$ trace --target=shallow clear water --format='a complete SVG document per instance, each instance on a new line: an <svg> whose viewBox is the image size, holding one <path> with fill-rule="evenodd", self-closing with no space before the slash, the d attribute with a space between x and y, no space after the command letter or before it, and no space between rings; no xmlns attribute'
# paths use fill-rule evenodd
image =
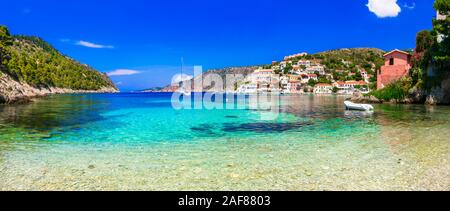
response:
<svg viewBox="0 0 450 211"><path fill-rule="evenodd" d="M0 106L0 190L450 190L450 107L437 107L398 105L376 105L376 112L372 114L343 110L344 97L328 96L280 96L279 114L251 108L236 110L174 110L172 106L170 94L126 94L106 95L64 95L47 97L26 105ZM261 117L275 117L268 121Z"/></svg>

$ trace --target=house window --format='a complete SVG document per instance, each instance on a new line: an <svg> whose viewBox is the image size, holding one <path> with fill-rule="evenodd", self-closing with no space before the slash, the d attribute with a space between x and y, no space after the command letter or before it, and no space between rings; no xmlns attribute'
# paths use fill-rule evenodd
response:
<svg viewBox="0 0 450 211"><path fill-rule="evenodd" d="M389 63L391 66L394 65L394 58L390 58L390 62Z"/></svg>

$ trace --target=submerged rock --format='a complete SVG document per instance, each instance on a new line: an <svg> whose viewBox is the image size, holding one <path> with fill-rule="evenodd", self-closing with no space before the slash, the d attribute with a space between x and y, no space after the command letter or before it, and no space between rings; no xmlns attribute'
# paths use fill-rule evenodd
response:
<svg viewBox="0 0 450 211"><path fill-rule="evenodd" d="M282 132L294 130L307 126L310 126L314 124L311 122L305 122L283 123L266 123L262 122L264 123L255 123L237 124L233 124L227 123L223 124L223 126L222 130L225 132L248 132L265 133L274 132L272 133L278 132Z"/></svg>

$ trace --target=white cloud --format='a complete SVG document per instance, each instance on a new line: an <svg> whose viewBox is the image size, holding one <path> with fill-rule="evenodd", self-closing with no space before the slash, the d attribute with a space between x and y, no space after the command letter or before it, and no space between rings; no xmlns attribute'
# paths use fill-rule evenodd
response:
<svg viewBox="0 0 450 211"><path fill-rule="evenodd" d="M119 70L115 70L107 73L108 76L125 76L139 74L142 72L136 70L122 69L117 69Z"/></svg>
<svg viewBox="0 0 450 211"><path fill-rule="evenodd" d="M185 74L176 74L172 79L172 84L181 83L179 82L191 80L193 77L193 76Z"/></svg>
<svg viewBox="0 0 450 211"><path fill-rule="evenodd" d="M110 49L114 48L114 46L108 45L104 45L96 44L91 42L83 41L79 41L75 44L77 45L90 48L103 49L108 48L106 49Z"/></svg>
<svg viewBox="0 0 450 211"><path fill-rule="evenodd" d="M369 11L373 12L377 17L382 18L393 17L397 17L401 11L401 7L398 5L397 0L369 0L367 6L369 9Z"/></svg>

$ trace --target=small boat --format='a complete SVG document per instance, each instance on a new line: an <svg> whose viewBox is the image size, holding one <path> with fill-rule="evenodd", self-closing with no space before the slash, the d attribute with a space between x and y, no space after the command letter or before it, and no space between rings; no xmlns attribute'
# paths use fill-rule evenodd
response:
<svg viewBox="0 0 450 211"><path fill-rule="evenodd" d="M373 111L374 109L375 108L371 105L367 104L357 104L349 101L345 101L344 103L346 107L347 110L351 110L364 111Z"/></svg>

